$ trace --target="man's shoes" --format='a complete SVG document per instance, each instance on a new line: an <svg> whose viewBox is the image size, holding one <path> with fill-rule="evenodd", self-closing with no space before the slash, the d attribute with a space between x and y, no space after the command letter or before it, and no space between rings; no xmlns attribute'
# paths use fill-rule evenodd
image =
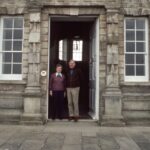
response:
<svg viewBox="0 0 150 150"><path fill-rule="evenodd" d="M78 122L79 118L80 117L75 116L77 117L74 117L74 122Z"/></svg>
<svg viewBox="0 0 150 150"><path fill-rule="evenodd" d="M68 119L69 121L74 120L74 122L78 122L79 118L78 116L70 116Z"/></svg>
<svg viewBox="0 0 150 150"><path fill-rule="evenodd" d="M75 117L71 116L67 119L70 121L74 119L74 118Z"/></svg>

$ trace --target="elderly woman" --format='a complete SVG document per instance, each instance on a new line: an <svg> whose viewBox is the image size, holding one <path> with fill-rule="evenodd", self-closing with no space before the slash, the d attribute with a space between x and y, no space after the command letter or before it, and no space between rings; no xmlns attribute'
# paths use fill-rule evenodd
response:
<svg viewBox="0 0 150 150"><path fill-rule="evenodd" d="M55 120L56 118L61 119L62 119L63 111L64 96L65 94L66 86L65 79L66 81L64 74L62 74L62 66L61 64L57 64L56 67L56 72L51 75L50 80L50 94L52 97L52 119Z"/></svg>

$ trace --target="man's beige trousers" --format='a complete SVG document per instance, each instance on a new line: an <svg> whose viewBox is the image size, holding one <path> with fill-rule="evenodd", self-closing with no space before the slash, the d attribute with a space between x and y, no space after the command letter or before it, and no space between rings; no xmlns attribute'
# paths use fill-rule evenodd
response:
<svg viewBox="0 0 150 150"><path fill-rule="evenodd" d="M78 105L79 97L79 93L80 87L76 87L74 88L67 88L67 94L68 102L69 116L79 116L79 103Z"/></svg>

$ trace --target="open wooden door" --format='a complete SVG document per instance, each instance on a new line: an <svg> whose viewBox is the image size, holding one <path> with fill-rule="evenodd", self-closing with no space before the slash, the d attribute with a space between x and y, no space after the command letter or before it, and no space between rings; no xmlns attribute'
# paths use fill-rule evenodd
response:
<svg viewBox="0 0 150 150"><path fill-rule="evenodd" d="M90 108L89 115L94 119L98 119L99 117L99 19L96 19L91 29L90 36L90 53L89 70L89 110Z"/></svg>

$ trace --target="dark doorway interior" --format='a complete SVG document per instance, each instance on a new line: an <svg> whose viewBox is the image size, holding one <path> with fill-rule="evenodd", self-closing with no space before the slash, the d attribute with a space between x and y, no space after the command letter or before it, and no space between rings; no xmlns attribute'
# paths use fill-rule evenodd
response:
<svg viewBox="0 0 150 150"><path fill-rule="evenodd" d="M50 39L50 74L54 72L55 72L55 67L57 63L61 63L63 66L63 72L65 73L68 66L68 64L67 66L69 60L75 58L77 63L77 68L78 66L81 70L83 74L84 78L81 84L81 86L79 100L80 117L84 119L86 119L90 118L88 114L89 110L89 48L90 34L90 30L93 22L89 21L84 22L82 21L77 21L73 22L69 21L53 21L52 19L50 26L51 27L50 32L51 30ZM68 116L67 99L68 98L65 98L64 107L64 115L65 119ZM81 54L76 54L76 50L74 53L74 47L76 48L77 47L82 46L82 50ZM49 98L49 118L51 118L51 95ZM61 49L65 48L64 49L64 50Z"/></svg>

